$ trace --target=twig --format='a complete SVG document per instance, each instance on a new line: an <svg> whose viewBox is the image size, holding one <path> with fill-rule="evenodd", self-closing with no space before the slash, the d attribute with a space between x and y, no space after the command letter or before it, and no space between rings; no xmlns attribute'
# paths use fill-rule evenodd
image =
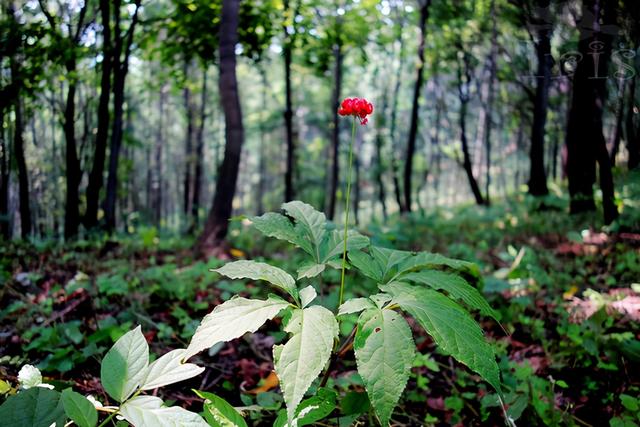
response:
<svg viewBox="0 0 640 427"><path fill-rule="evenodd" d="M346 353L351 349L353 340L357 329L358 328L354 326L354 327L349 335L338 350L332 356L328 367L320 383L320 387L324 387L328 380L331 373L335 367L338 358L343 358Z"/></svg>

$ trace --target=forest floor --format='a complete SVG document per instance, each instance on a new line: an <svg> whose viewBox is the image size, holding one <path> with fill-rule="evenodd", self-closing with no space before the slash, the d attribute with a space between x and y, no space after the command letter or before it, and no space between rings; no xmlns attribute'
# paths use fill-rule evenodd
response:
<svg viewBox="0 0 640 427"><path fill-rule="evenodd" d="M465 207L390 219L386 225L372 224L363 230L375 244L405 249L433 251L478 263L484 276L484 295L501 316L501 324L486 318L482 324L497 350L509 415L520 425L634 426L640 422L640 175L630 175L619 188L622 217L611 227L602 227L594 215L578 217L566 215L567 200L553 195L541 201L519 196L495 203L491 208ZM153 228L139 228L135 234L113 240L83 241L68 245L11 243L0 248L0 378L15 385L18 369L25 363L37 364L51 384L73 384L76 390L108 400L99 383L99 361L115 339L140 323L153 353L157 355L186 345L202 317L215 306L237 293L250 296L267 294L259 283L224 280L208 270L222 265L223 260L195 260L190 253L191 239L158 235ZM432 341L415 327L414 333L420 354L414 364L408 387L392 418L395 425L505 425L502 412L489 388L467 369L438 353ZM207 368L203 376L163 389L164 399L186 402L198 411L200 403L190 389L218 392L236 406L258 404L266 410L249 413L254 425L269 425L283 404L272 375L271 347L285 338L272 322L256 333L215 348L199 357L198 363ZM330 381L342 393L342 415L330 425L371 424L366 412L367 399L351 353L347 355ZM244 221L233 224L231 254L236 257L266 258L293 272L298 258L280 243L264 239ZM328 307L336 306L338 275L331 272L325 276L321 298ZM350 293L359 294L358 283L348 283Z"/></svg>

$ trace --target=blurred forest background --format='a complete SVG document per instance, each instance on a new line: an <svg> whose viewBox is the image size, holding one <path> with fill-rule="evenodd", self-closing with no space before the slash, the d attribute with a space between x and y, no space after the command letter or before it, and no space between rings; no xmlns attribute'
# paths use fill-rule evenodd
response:
<svg viewBox="0 0 640 427"><path fill-rule="evenodd" d="M347 96L364 96L376 106L370 124L358 132L355 166L354 221L359 224L380 221L397 212L423 211L473 201L480 205L524 190L536 196L565 192L568 179L572 213L595 209L593 189L598 176L601 190L597 197L607 224L618 216L612 167L634 168L639 164L640 127L636 88L640 34L640 5L635 1L468 0L374 1L247 0L234 5L225 24L222 2L205 0L113 1L2 1L0 68L1 100L0 216L2 237L73 238L99 230L134 232L139 225L152 225L163 231L198 234L209 215L220 225L232 215L262 213L295 198L310 202L333 219L343 208L341 201L350 123L336 115L339 100ZM237 76L237 85L222 83L224 70ZM212 201L217 188L221 194L212 210Z"/></svg>
<svg viewBox="0 0 640 427"><path fill-rule="evenodd" d="M266 239L250 226L252 216L279 209L284 201L303 200L338 225L344 223L349 143L355 118L338 116L338 106L345 97L364 97L375 106L366 126L356 125L350 222L376 246L413 251L430 251L476 263L485 282L476 284L502 321L482 320L482 326L498 357L508 416L520 425L640 426L640 76L640 0L0 0L0 399L13 393L21 365L36 364L49 382L110 402L97 377L101 357L122 334L141 324L154 355L187 345L204 314L233 295L266 296L266 287L251 280L227 280L209 271L229 258L265 259L292 273L304 267L305 258L289 245ZM435 347L433 340L412 324L418 351L407 389L392 417L392 425L504 425L505 417L495 395L478 377ZM218 393L233 405L253 408L246 417L256 425L270 425L284 409L273 373L271 347L286 338L271 322L259 332L214 348L198 360L207 370L201 377L162 390L159 396L199 411L201 401L184 391L194 388ZM373 414L350 351L327 382L340 396L340 425L372 425ZM340 273L330 269L308 281L318 289L318 302L330 309L338 309ZM376 284L347 272L345 298L375 293ZM348 336L356 320L341 320L342 335Z"/></svg>

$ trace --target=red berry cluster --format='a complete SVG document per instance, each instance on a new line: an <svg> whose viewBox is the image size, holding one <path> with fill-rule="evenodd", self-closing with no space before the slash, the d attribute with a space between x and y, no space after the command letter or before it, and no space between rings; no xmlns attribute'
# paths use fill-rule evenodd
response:
<svg viewBox="0 0 640 427"><path fill-rule="evenodd" d="M373 105L365 99L355 97L357 98L345 98L342 102L338 112L342 116L353 116L359 118L361 125L366 125L368 121L367 115L371 114L373 111Z"/></svg>

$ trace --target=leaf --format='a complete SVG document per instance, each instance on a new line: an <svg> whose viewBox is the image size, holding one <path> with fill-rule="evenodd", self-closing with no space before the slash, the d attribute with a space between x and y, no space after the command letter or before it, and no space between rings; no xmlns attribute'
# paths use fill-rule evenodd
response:
<svg viewBox="0 0 640 427"><path fill-rule="evenodd" d="M325 263L331 259L343 253L344 247L344 232L339 230L334 230L329 233L320 246L320 262ZM365 247L370 243L368 238L353 230L349 230L347 236L347 251L354 251Z"/></svg>
<svg viewBox="0 0 640 427"><path fill-rule="evenodd" d="M258 395L269 391L279 386L279 380L275 372L271 371L267 377L261 381L261 385L253 389L245 391L245 393L248 394Z"/></svg>
<svg viewBox="0 0 640 427"><path fill-rule="evenodd" d="M312 278L318 275L324 271L327 265L323 264L317 264L313 263L315 264L305 265L297 270L298 274L298 280L305 278Z"/></svg>
<svg viewBox="0 0 640 427"><path fill-rule="evenodd" d="M291 424L297 427L301 427L312 424L327 417L336 407L337 393L326 388L319 388L313 397L303 400L297 409L295 417ZM272 427L284 427L288 425L286 411L282 409Z"/></svg>
<svg viewBox="0 0 640 427"><path fill-rule="evenodd" d="M402 274L408 272L436 266L445 266L458 271L466 273L478 278L480 277L479 269L475 264L465 261L445 257L439 254L424 252L419 252L403 260L398 266L398 272L391 280L395 279Z"/></svg>
<svg viewBox="0 0 640 427"><path fill-rule="evenodd" d="M639 399L637 399L630 395L626 394L620 394L619 397L621 402L624 407L630 411L635 412L639 411L640 409L640 404Z"/></svg>
<svg viewBox="0 0 640 427"><path fill-rule="evenodd" d="M180 407L165 407L163 400L157 397L143 395L145 396L137 396L124 403L120 408L120 414L130 423L135 427L145 427L149 426L160 427L208 427L208 425L202 417L197 414Z"/></svg>
<svg viewBox="0 0 640 427"><path fill-rule="evenodd" d="M342 414L347 415L359 415L369 411L370 406L370 402L368 396L366 392L350 391L352 392L347 392L340 402Z"/></svg>
<svg viewBox="0 0 640 427"><path fill-rule="evenodd" d="M166 385L176 383L199 375L206 369L191 363L182 363L186 352L186 349L176 349L167 353L149 365L146 375L140 387L141 390L149 390L161 387Z"/></svg>
<svg viewBox="0 0 640 427"><path fill-rule="evenodd" d="M139 326L122 336L107 353L104 358L101 365L101 381L106 392L114 399L119 402L126 400L136 389L141 383L145 376L148 365L149 353L148 345L141 331L141 327Z"/></svg>
<svg viewBox="0 0 640 427"><path fill-rule="evenodd" d="M465 279L457 275L436 270L426 270L410 273L400 276L399 280L404 281L410 281L429 286L437 290L444 290L452 297L461 300L469 306L480 311L483 314L491 317L498 321L500 316L497 312L492 309L479 291L468 283Z"/></svg>
<svg viewBox="0 0 640 427"><path fill-rule="evenodd" d="M364 275L376 281L377 282L381 282L383 278L383 274L382 267L376 261L372 256L367 253L357 250L359 251L352 251L348 253L349 262Z"/></svg>
<svg viewBox="0 0 640 427"><path fill-rule="evenodd" d="M500 376L493 349L485 339L481 328L462 307L447 297L436 291L399 282L395 282L380 288L394 296L394 302L399 304L401 308L411 314L432 337L441 350L445 353L450 355L479 374L500 393Z"/></svg>
<svg viewBox="0 0 640 427"><path fill-rule="evenodd" d="M300 291L300 293L302 308L304 308L317 297L317 293L313 286L308 286L306 287Z"/></svg>
<svg viewBox="0 0 640 427"><path fill-rule="evenodd" d="M205 400L204 405L204 416L212 427L247 427L247 424L241 414L231 405L227 401L212 393L202 391L194 390L197 395Z"/></svg>
<svg viewBox="0 0 640 427"><path fill-rule="evenodd" d="M346 301L339 307L338 315L343 315L348 314L357 313L366 309L375 308L375 306L371 300L367 298L354 298Z"/></svg>
<svg viewBox="0 0 640 427"><path fill-rule="evenodd" d="M338 337L338 325L334 316L330 311L321 306L314 306L306 308L294 310L291 318L284 330L292 335L286 344L274 346L274 360L275 370L280 380L282 390L287 407L289 422L293 419L297 408L305 393L326 364L332 351L334 339Z"/></svg>
<svg viewBox="0 0 640 427"><path fill-rule="evenodd" d="M359 373L362 378L371 403L383 426L387 426L392 413L408 380L415 355L415 345L413 341L410 327L401 315L392 310L374 308L366 311L360 315L354 342L354 349Z"/></svg>
<svg viewBox="0 0 640 427"><path fill-rule="evenodd" d="M80 427L92 427L96 426L98 419L97 411L93 404L85 397L69 388L62 391L61 398L66 415L75 423Z"/></svg>
<svg viewBox="0 0 640 427"><path fill-rule="evenodd" d="M392 300L391 296L387 294L383 293L379 293L377 294L371 295L370 298L375 304L378 308L382 308L385 304Z"/></svg>
<svg viewBox="0 0 640 427"><path fill-rule="evenodd" d="M61 394L56 391L40 387L34 387L9 397L0 407L0 418L2 425L14 427L49 427L53 425L60 426L64 426L65 416L63 404L61 400Z"/></svg>
<svg viewBox="0 0 640 427"><path fill-rule="evenodd" d="M240 297L235 297L218 306L210 313L206 315L198 327L184 355L184 361L203 350L211 347L219 342L226 342L240 337L248 332L254 332L264 324L267 320L271 319L291 304L279 298L273 296L265 300L248 299Z"/></svg>
<svg viewBox="0 0 640 427"><path fill-rule="evenodd" d="M319 388L316 392L314 396L301 402L298 408L297 415L297 426L302 427L316 422L328 416L336 407L337 394L335 391L325 388Z"/></svg>
<svg viewBox="0 0 640 427"><path fill-rule="evenodd" d="M354 266L360 270L365 275L379 282L384 282L386 277L388 277L397 265L406 259L412 256L411 252L397 250L371 246L368 255L363 252L355 251L349 253L349 258Z"/></svg>
<svg viewBox="0 0 640 427"><path fill-rule="evenodd" d="M290 219L278 213L267 213L261 216L251 218L254 227L260 231L265 235L269 237L274 237L278 239L287 241L301 248L306 252L313 256L314 255L314 251L310 241L304 239L299 231L294 226Z"/></svg>
<svg viewBox="0 0 640 427"><path fill-rule="evenodd" d="M232 279L241 279L246 278L254 280L263 280L268 282L275 286L284 290L295 299L298 300L298 291L293 277L283 270L265 263L258 262L247 260L238 261L227 263L223 267L213 270Z"/></svg>
<svg viewBox="0 0 640 427"><path fill-rule="evenodd" d="M305 238L311 245L313 249L312 253L318 263L321 263L319 252L319 247L323 240L326 229L326 218L324 214L315 210L311 205L298 201L294 201L282 204L282 209L290 216L295 219L305 236Z"/></svg>

